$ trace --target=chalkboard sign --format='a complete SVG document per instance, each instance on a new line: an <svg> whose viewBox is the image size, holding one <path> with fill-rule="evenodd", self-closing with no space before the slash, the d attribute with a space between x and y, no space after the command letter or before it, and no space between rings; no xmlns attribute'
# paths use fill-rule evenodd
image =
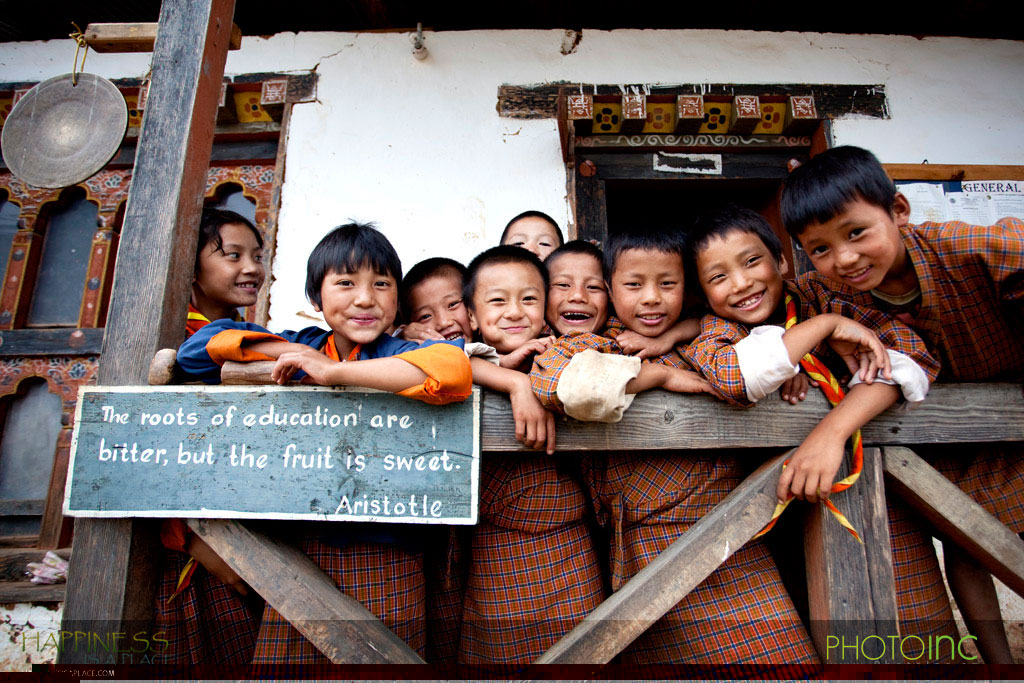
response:
<svg viewBox="0 0 1024 683"><path fill-rule="evenodd" d="M158 387L82 387L79 392L64 508L65 515L84 517L213 517L456 524L476 523L479 474L479 389L464 403L434 406L385 392L314 387L230 387L162 386Z"/></svg>

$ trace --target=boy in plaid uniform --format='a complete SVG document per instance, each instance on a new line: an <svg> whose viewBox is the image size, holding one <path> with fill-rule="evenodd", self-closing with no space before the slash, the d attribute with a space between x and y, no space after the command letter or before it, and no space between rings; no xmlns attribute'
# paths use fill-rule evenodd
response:
<svg viewBox="0 0 1024 683"><path fill-rule="evenodd" d="M1024 224L1017 218L1006 218L989 227L973 226L960 222L909 224L910 202L896 188L873 153L857 147L837 147L817 156L793 172L784 184L781 209L787 230L801 245L820 274L824 275L836 297L861 306L881 309L902 320L919 334L942 365L939 381L1019 380L1024 373L1024 316L1020 313L1024 294ZM1024 532L1024 463L1018 445L971 447L972 457L964 455L962 446L950 457L943 448L928 449L937 468L1015 532ZM979 636L979 648L987 663L1011 663L992 583L983 569L957 552L945 552L947 575L970 630Z"/></svg>
<svg viewBox="0 0 1024 683"><path fill-rule="evenodd" d="M215 383L223 361L277 360L272 376L281 385L304 373L317 383L330 386L342 384L377 388L438 405L466 399L471 391L471 367L459 341L415 343L397 340L386 333L396 317L401 263L388 239L371 226L352 223L332 230L311 253L307 267L306 294L328 323L330 331L315 327L275 335L256 325L222 320L208 324L186 341L179 351L178 362L186 372ZM421 656L424 651L424 586L422 538L418 531L389 525L347 524L307 524L299 547L335 581L339 589L362 603ZM266 607L253 659L254 663L327 663L326 658L273 608Z"/></svg>
<svg viewBox="0 0 1024 683"><path fill-rule="evenodd" d="M679 320L683 297L682 237L671 233L623 234L612 236L605 257L605 271L617 317L610 320L602 337L591 332L573 332L558 339L550 349L536 358L531 376L536 394L549 409L583 419L617 422L635 392L659 386L670 390L696 392L711 388L692 372L676 350L645 361L625 356L614 338L628 328L650 338L662 335ZM624 661L632 663L815 663L818 658L763 542L748 543L623 652ZM584 475L600 522L609 532L612 589L617 590L741 483L744 474L738 461L727 454L694 452L655 454L625 452L592 455L583 459Z"/></svg>
<svg viewBox="0 0 1024 683"><path fill-rule="evenodd" d="M526 664L542 654L603 601L604 594L599 562L585 520L585 494L580 484L560 467L554 453L554 421L524 421L526 443L542 448L547 445L547 454L490 455L482 462L479 524L474 528L469 571L466 584L459 661L466 664ZM531 356L550 345L551 338L543 338L547 272L535 254L516 246L496 246L478 255L469 265L462 294L472 328L501 355L501 367L473 364L475 379L509 394L516 414L529 402L550 419L531 392L528 397L519 396L516 387L529 382L521 367L529 368ZM517 417L517 439L523 437Z"/></svg>
<svg viewBox="0 0 1024 683"><path fill-rule="evenodd" d="M823 360L840 354L853 375L846 397L814 428L794 454L780 479L777 493L781 502L789 494L813 502L827 497L851 433L898 399L901 393L909 403L924 401L930 381L938 375L938 363L929 355L922 341L907 327L879 311L836 300L816 274L784 282L785 259L777 236L763 216L749 209L732 206L702 216L688 234L687 267L704 292L712 312L703 318L701 335L683 352L686 360L701 371L724 400L740 406L751 406L798 372L797 362L808 352ZM917 527L901 505L889 504L889 512L897 599L902 633L957 635L930 537ZM787 298L793 302L797 323L786 330Z"/></svg>

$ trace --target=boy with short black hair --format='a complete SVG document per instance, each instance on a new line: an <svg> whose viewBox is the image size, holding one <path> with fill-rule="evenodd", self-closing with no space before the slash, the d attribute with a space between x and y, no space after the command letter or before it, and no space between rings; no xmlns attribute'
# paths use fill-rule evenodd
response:
<svg viewBox="0 0 1024 683"><path fill-rule="evenodd" d="M1024 315L1020 312L1024 293L1024 224L1019 218L1005 218L990 227L973 226L957 221L911 225L909 201L897 189L876 157L869 150L845 145L825 151L793 171L784 182L780 211L787 230L800 244L836 298L888 312L915 330L942 364L939 380L968 381L1020 378L1024 373ZM1024 532L1024 461L1015 447L972 447L974 457L966 457L960 445L956 454L934 459L937 468L1015 532ZM979 647L987 663L1011 663L992 582L978 565L957 552L945 552L947 575L970 630L979 636ZM945 449L927 449L937 456Z"/></svg>
<svg viewBox="0 0 1024 683"><path fill-rule="evenodd" d="M603 329L608 316L608 296L603 267L603 254L597 246L584 240L573 240L554 250L545 261L549 281L545 316L550 327L560 336L574 332L597 332Z"/></svg>
<svg viewBox="0 0 1024 683"><path fill-rule="evenodd" d="M459 662L470 664L491 663L526 664L540 656L602 602L604 595L599 562L584 518L587 511L583 487L551 455L519 453L485 458L481 472L480 521L474 529L471 563L465 595ZM465 278L464 297L472 327L478 331L483 342L497 348L507 368L491 368L503 378L511 375L528 383L527 375L513 371L528 366L534 354L550 346L551 338L538 339L546 330L544 319L547 272L535 254L517 246L499 246L486 250L471 261ZM537 406L552 421L548 428L553 436L553 416ZM549 454L553 451L553 438L549 443Z"/></svg>
<svg viewBox="0 0 1024 683"><path fill-rule="evenodd" d="M683 307L684 279L682 235L662 233L612 235L605 253L605 271L617 317L609 320L604 336L575 331L559 339L535 360L531 376L537 397L552 410L593 420L618 421L631 398L626 395L659 385L674 391L710 391L709 385L690 369L677 350L646 360L625 356L613 337L630 328L644 336L660 335L677 322ZM623 652L624 663L816 663L815 651L763 542L754 541L737 550L726 562ZM583 468L600 524L608 530L612 589L618 589L721 501L744 479L739 461L728 455L686 452L664 454L624 453L595 454L584 459Z"/></svg>
<svg viewBox="0 0 1024 683"><path fill-rule="evenodd" d="M213 321L194 334L179 350L178 363L189 373L209 382L217 382L220 366L226 361L276 360L272 378L282 384L304 372L319 385L342 384L375 388L436 404L465 400L471 393L471 367L459 341L415 343L398 340L385 333L396 317L401 264L393 247L383 235L370 225L351 223L331 230L312 251L307 264L306 293L317 311L322 312L330 330L314 327L274 334L257 325L226 320ZM360 601L414 649L423 654L425 643L423 553L421 536L404 528L350 523L331 527L307 527L300 547L335 581L339 589ZM267 606L256 647L255 663L321 663L327 660L275 610Z"/></svg>
<svg viewBox="0 0 1024 683"><path fill-rule="evenodd" d="M555 220L547 214L536 210L529 210L521 213L511 219L504 229L498 244L522 247L534 254L542 261L555 249L565 242L560 228Z"/></svg>

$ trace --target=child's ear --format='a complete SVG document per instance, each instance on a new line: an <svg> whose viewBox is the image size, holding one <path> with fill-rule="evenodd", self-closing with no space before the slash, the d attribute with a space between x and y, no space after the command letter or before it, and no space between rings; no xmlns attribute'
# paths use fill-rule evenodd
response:
<svg viewBox="0 0 1024 683"><path fill-rule="evenodd" d="M903 227L907 225L910 219L911 209L909 201L904 194L897 192L894 198L892 210L892 214L895 222L898 227Z"/></svg>
<svg viewBox="0 0 1024 683"><path fill-rule="evenodd" d="M320 313L322 312L322 309L320 305L319 305L315 302L311 302L313 307L314 311Z"/></svg>
<svg viewBox="0 0 1024 683"><path fill-rule="evenodd" d="M779 272L782 273L786 271L788 267L788 263L784 255L780 253L778 261L779 267Z"/></svg>
<svg viewBox="0 0 1024 683"><path fill-rule="evenodd" d="M471 329L474 333L479 331L479 326L475 317L474 312L468 306L466 310Z"/></svg>

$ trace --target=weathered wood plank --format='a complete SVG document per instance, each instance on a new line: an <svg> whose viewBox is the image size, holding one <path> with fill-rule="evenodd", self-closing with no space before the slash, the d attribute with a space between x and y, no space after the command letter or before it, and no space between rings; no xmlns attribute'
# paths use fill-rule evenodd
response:
<svg viewBox="0 0 1024 683"><path fill-rule="evenodd" d="M1024 541L911 450L903 447L883 448L883 460L889 488L900 496L946 535L1019 595L1024 596Z"/></svg>
<svg viewBox="0 0 1024 683"><path fill-rule="evenodd" d="M282 543L237 522L227 520L189 519L188 524L215 552L277 611L335 664L423 664L423 660L397 636L359 602L339 591L333 581L311 560L295 547Z"/></svg>
<svg viewBox="0 0 1024 683"><path fill-rule="evenodd" d="M684 395L655 390L638 395L621 422L613 424L584 423L566 418L558 419L557 443L560 451L643 449L761 448L798 446L829 409L826 399L818 392L811 392L806 400L794 406L772 395L750 409L732 407L705 395ZM1024 441L1024 402L1019 385L1007 383L934 384L926 402L910 412L891 407L862 428L865 445L1011 441ZM506 397L489 391L484 394L481 433L483 451L503 452L524 450L514 438L514 424Z"/></svg>
<svg viewBox="0 0 1024 683"><path fill-rule="evenodd" d="M6 500L0 500L0 516L35 516L42 515L45 505L45 500L41 499L35 499L17 500L10 499Z"/></svg>
<svg viewBox="0 0 1024 683"><path fill-rule="evenodd" d="M794 155L790 152L736 153L721 153L721 173L688 173L665 169L676 167L679 158L658 152L638 151L628 154L590 152L584 148L576 148L577 163L588 161L593 163L600 178L604 180L682 180L695 178L708 179L776 178L781 180L788 174L787 162ZM713 161L707 160L702 171L713 171Z"/></svg>
<svg viewBox="0 0 1024 683"><path fill-rule="evenodd" d="M876 448L864 448L864 468L857 483L849 489L832 496L832 501L858 531L864 543L860 544L834 518L824 505L814 505L807 510L804 540L810 614L810 634L823 662L834 664L894 663L884 646L890 636L898 633L898 619L880 450ZM856 642L866 642L852 657L848 647L845 651L839 646ZM848 475L848 460L837 475L837 480ZM864 640L878 635L882 640Z"/></svg>
<svg viewBox="0 0 1024 683"><path fill-rule="evenodd" d="M125 53L153 51L158 32L159 23L155 22L135 22L131 23L89 23L84 33L86 43L97 53ZM240 49L242 34L238 26L232 24L230 35L230 50Z"/></svg>
<svg viewBox="0 0 1024 683"><path fill-rule="evenodd" d="M940 164L895 164L891 163L882 165L893 180L968 181L975 180L1024 180L1024 166L1018 165L962 165Z"/></svg>
<svg viewBox="0 0 1024 683"><path fill-rule="evenodd" d="M595 242L599 246L603 246L608 237L607 201L604 180L599 177L593 163L577 159L574 178L576 234L577 238Z"/></svg>
<svg viewBox="0 0 1024 683"><path fill-rule="evenodd" d="M581 422L563 417L558 420L557 442L559 451L619 450L624 449L788 448L797 446L831 408L819 392L811 392L806 400L795 406L772 395L751 408L733 407L706 395L686 395L654 390L638 395L620 423L609 424ZM864 443L872 445L1012 441L1024 441L1024 398L1018 385L1007 383L934 384L925 403L908 412L897 406L884 412L862 428ZM482 451L504 452L526 450L514 437L514 423L507 397L485 389L481 425ZM237 384L270 384L271 361L244 364L227 362L222 369L222 382Z"/></svg>
<svg viewBox="0 0 1024 683"><path fill-rule="evenodd" d="M0 548L0 582L19 582L24 581L28 562L41 562L48 550L42 549L16 549ZM70 557L71 551L70 547L50 551L66 559Z"/></svg>
<svg viewBox="0 0 1024 683"><path fill-rule="evenodd" d="M539 658L535 664L603 664L608 662L666 613L766 525L771 518L776 502L775 492L782 463L789 453L776 457L763 464L709 513L702 518Z"/></svg>
<svg viewBox="0 0 1024 683"><path fill-rule="evenodd" d="M28 581L20 582L0 582L0 603L51 602L61 602L65 600L67 584L63 583L51 584L35 584Z"/></svg>
<svg viewBox="0 0 1024 683"><path fill-rule="evenodd" d="M85 328L81 329L25 329L5 330L0 333L0 356L49 356L58 355L63 356L96 355L100 353L104 331L104 328Z"/></svg>
<svg viewBox="0 0 1024 683"><path fill-rule="evenodd" d="M146 384L149 362L157 348L176 347L181 340L194 259L197 232L223 72L232 26L234 0L163 0L158 35L154 46L152 83L145 115L145 133L140 141L124 223L99 372L100 383L116 385ZM72 564L63 621L67 628L99 634L126 630L130 621L146 629L152 620L156 582L157 533L150 520L81 520L76 523ZM58 654L60 663L86 662L89 652L67 647ZM145 324L140 324L140 311L145 313Z"/></svg>

